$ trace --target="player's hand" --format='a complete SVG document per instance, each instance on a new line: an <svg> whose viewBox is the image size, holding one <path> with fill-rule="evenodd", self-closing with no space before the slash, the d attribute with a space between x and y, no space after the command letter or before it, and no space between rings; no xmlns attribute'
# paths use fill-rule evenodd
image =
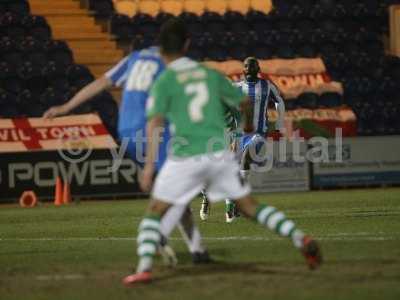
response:
<svg viewBox="0 0 400 300"><path fill-rule="evenodd" d="M55 117L63 115L67 113L68 113L68 111L64 105L59 105L61 106L54 106L50 108L43 114L43 118L47 119L51 119Z"/></svg>
<svg viewBox="0 0 400 300"><path fill-rule="evenodd" d="M142 177L139 182L141 187L142 191L146 192L150 192L150 191L152 187L154 174L154 167L155 166L146 164L144 168L142 173Z"/></svg>

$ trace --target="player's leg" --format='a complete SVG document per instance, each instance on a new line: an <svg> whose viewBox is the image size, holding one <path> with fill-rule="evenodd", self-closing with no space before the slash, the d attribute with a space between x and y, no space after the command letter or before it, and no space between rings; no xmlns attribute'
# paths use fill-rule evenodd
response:
<svg viewBox="0 0 400 300"><path fill-rule="evenodd" d="M259 223L283 237L288 237L292 240L295 247L299 248L306 258L310 268L316 268L322 261L321 255L317 243L297 228L294 222L286 218L284 214L271 206L260 204L250 196L250 184L239 175L239 167L236 162L226 159L220 173L213 178L213 182L209 185L208 192L211 200L220 196L228 197L232 199L237 199L236 204L243 215Z"/></svg>
<svg viewBox="0 0 400 300"><path fill-rule="evenodd" d="M208 263L209 261L208 254L202 245L201 236L200 232L195 224L189 207L183 206L172 206L162 218L161 229L162 237L160 245L160 252L163 257L165 263L173 266L178 262L174 251L168 244L168 239L174 228L178 225L183 238L192 256L195 263ZM160 171L166 160L168 151L167 146L170 136L169 131L165 130L163 134L159 149L158 158L156 161L156 169ZM197 257L204 258L203 260Z"/></svg>
<svg viewBox="0 0 400 300"><path fill-rule="evenodd" d="M200 211L200 219L204 221L208 219L210 212L210 210L211 206L206 194L206 191L204 190L202 190L200 194L202 199L202 201Z"/></svg>
<svg viewBox="0 0 400 300"><path fill-rule="evenodd" d="M170 208L161 219L161 230L162 238L160 243L161 245L161 253L166 263L170 265L174 265L178 262L172 249L168 246L166 236L168 238L177 225L187 246L191 254L194 263L206 263L210 262L210 258L206 249L202 243L201 235L199 230L194 221L190 207L177 205Z"/></svg>
<svg viewBox="0 0 400 300"><path fill-rule="evenodd" d="M295 247L299 249L305 257L308 265L312 269L317 268L322 262L322 255L317 242L308 236L305 235L301 230L296 227L295 223L291 220L287 219L284 213L271 206L260 204L251 197L247 196L240 199L238 199L236 203L240 211L247 217L254 220L282 237L287 237L291 239Z"/></svg>
<svg viewBox="0 0 400 300"><path fill-rule="evenodd" d="M135 273L124 278L123 283L127 285L139 282L147 282L151 281L151 273L153 266L153 260L162 237L161 232L161 218L167 211L170 206L170 204L155 199L150 202L145 216L140 223L138 230L137 246L137 254L139 257L139 261Z"/></svg>
<svg viewBox="0 0 400 300"><path fill-rule="evenodd" d="M139 226L138 247L139 262L136 274L130 275L123 280L124 284L132 284L140 282L147 282L151 280L151 272L153 264L153 258L156 252L156 249L161 240L161 218L166 212L171 205L187 207L192 199L198 194L205 184L205 179L204 174L206 169L203 164L199 164L196 160L188 158L180 160L167 160L165 164L156 178L152 193L152 198L155 199L150 202L147 215L142 221ZM176 182L180 183L178 186Z"/></svg>
<svg viewBox="0 0 400 300"><path fill-rule="evenodd" d="M199 230L197 226L195 225L192 210L188 207L184 213L183 217L182 217L178 227L186 243L189 247L192 257L193 263L198 264L203 264L212 262L212 261L205 246L202 243L201 235Z"/></svg>
<svg viewBox="0 0 400 300"><path fill-rule="evenodd" d="M244 136L243 136L237 144L238 151L240 151L242 155L239 155L240 159L240 163L241 169L240 173L244 180L248 180L250 169L251 158L250 156L249 147L252 141L253 134L249 134ZM239 216L239 212L236 207L235 203L232 199L226 198L225 201L225 214L227 223L232 223L235 218Z"/></svg>

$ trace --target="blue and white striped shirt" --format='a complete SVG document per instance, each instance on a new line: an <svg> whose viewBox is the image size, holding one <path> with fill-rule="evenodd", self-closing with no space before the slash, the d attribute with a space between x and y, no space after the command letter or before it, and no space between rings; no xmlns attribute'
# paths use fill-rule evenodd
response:
<svg viewBox="0 0 400 300"><path fill-rule="evenodd" d="M255 82L248 82L244 80L234 83L234 85L241 89L243 93L249 96L250 100L254 106L254 110L253 125L255 133L265 135L268 130L268 117L267 113L268 105L270 100L274 102L277 110L279 114L279 117L276 124L275 129L283 129L283 120L285 108L283 100L274 84L267 80L259 79Z"/></svg>
<svg viewBox="0 0 400 300"><path fill-rule="evenodd" d="M104 75L116 85L123 88L122 102L120 108L118 130L121 135L124 132L134 132L134 130L145 128L146 120L146 104L148 97L149 91L153 83L165 68L165 66L161 58L157 47L152 47L142 50L133 52L122 60Z"/></svg>

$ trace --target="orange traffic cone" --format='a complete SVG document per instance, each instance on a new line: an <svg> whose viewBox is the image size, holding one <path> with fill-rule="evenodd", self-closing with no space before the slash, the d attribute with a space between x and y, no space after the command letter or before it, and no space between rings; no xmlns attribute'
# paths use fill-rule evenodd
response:
<svg viewBox="0 0 400 300"><path fill-rule="evenodd" d="M54 205L59 206L63 204L63 184L61 178L62 177L57 177L56 182L55 190L55 194Z"/></svg>
<svg viewBox="0 0 400 300"><path fill-rule="evenodd" d="M19 200L20 206L23 207L32 207L36 206L37 202L37 198L36 194L32 191L24 191Z"/></svg>
<svg viewBox="0 0 400 300"><path fill-rule="evenodd" d="M70 186L68 182L67 180L64 184L63 193L63 203L66 204L72 203L71 202L72 198L71 200Z"/></svg>

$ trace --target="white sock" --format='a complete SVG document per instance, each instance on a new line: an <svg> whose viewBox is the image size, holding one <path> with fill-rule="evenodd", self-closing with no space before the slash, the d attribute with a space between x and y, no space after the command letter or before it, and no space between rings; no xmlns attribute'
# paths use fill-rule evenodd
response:
<svg viewBox="0 0 400 300"><path fill-rule="evenodd" d="M147 271L151 271L153 263L153 258L149 256L142 256L144 257L140 257L138 265L136 271L136 273L146 272Z"/></svg>
<svg viewBox="0 0 400 300"><path fill-rule="evenodd" d="M205 250L202 244L201 235L199 230L197 226L193 226L192 231L189 233L182 224L179 224L178 227L181 233L183 238L191 253L200 252L204 252Z"/></svg>
<svg viewBox="0 0 400 300"><path fill-rule="evenodd" d="M250 170L240 170L240 174L244 180L245 179L247 181L248 181L250 174Z"/></svg>
<svg viewBox="0 0 400 300"><path fill-rule="evenodd" d="M160 231L163 236L167 238L169 237L174 229L179 223L186 209L186 206L171 206L162 218L161 220Z"/></svg>
<svg viewBox="0 0 400 300"><path fill-rule="evenodd" d="M225 199L226 206L227 206L234 203L234 201L228 198Z"/></svg>
<svg viewBox="0 0 400 300"><path fill-rule="evenodd" d="M161 224L160 231L162 235L168 239L171 234L173 230L177 225L188 248L191 253L196 252L203 252L204 248L202 245L201 234L197 227L193 222L191 214L185 213L186 209L186 206L172 206L163 217L161 220Z"/></svg>

